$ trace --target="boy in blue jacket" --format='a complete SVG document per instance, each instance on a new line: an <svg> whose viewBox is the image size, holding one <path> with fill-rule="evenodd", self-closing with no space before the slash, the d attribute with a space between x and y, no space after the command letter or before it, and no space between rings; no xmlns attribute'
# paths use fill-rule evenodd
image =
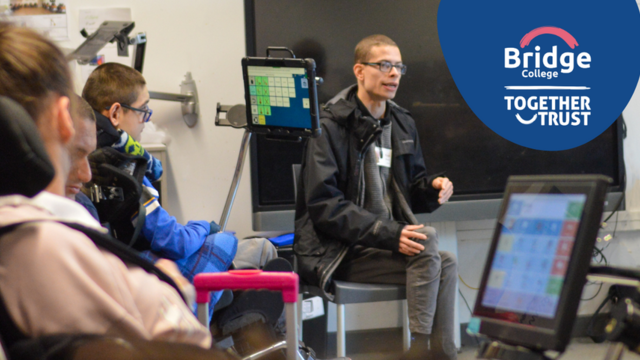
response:
<svg viewBox="0 0 640 360"><path fill-rule="evenodd" d="M82 96L92 107L96 116L98 149L110 148L108 154L118 153L143 157L148 161L142 184L141 202L144 207L144 221L138 222L138 210L126 215L130 217L133 226L142 224L141 235L138 239L133 239L134 247L151 260L156 260L161 257L175 261L183 275L191 282L197 273L226 271L232 263L237 250L238 240L230 233L219 233L221 227L212 221L190 221L183 226L158 203L159 194L151 183L162 175L162 164L145 150L138 142L145 123L149 121L152 113L148 106L149 94L144 77L134 69L117 63L108 63L100 66L93 71L84 87ZM212 295L212 305L218 302L221 292Z"/></svg>

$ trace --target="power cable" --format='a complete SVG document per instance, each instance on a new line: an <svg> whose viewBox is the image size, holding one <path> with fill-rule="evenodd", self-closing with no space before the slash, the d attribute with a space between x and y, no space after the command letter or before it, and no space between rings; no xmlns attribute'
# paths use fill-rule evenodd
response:
<svg viewBox="0 0 640 360"><path fill-rule="evenodd" d="M472 317L473 317L473 313L466 299L460 289L458 289L459 293L463 300L471 316ZM476 336L472 336L475 340L478 347L480 347L480 344L478 339Z"/></svg>
<svg viewBox="0 0 640 360"><path fill-rule="evenodd" d="M459 273L458 275L459 279L464 285L470 289L475 290L479 290L479 288L476 288L471 286L466 283L460 275Z"/></svg>
<svg viewBox="0 0 640 360"><path fill-rule="evenodd" d="M579 299L582 301L589 301L595 299L599 294L603 286L603 283L600 283L600 285L596 294L589 298L585 299Z"/></svg>

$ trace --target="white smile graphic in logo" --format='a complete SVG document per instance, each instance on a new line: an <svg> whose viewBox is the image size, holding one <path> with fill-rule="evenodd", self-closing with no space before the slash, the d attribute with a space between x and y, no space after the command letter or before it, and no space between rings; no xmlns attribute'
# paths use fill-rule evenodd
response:
<svg viewBox="0 0 640 360"><path fill-rule="evenodd" d="M540 119L540 126L576 126L580 125L587 126L591 110L589 96L563 96L550 95L546 96L504 96L508 112L514 109L518 111L528 110L537 112L529 119L523 119L519 112L514 115L521 124L530 125ZM586 52L580 52L577 56L572 52L565 52L558 57L558 47L553 45L552 50L544 54L540 54L541 46L535 46L535 52L524 52L520 58L520 51L516 48L505 48L504 55L504 69L516 69L522 66L521 77L531 79L551 80L556 79L565 74L571 74L576 68L587 69L591 68L591 55ZM536 36L548 34L554 35L563 40L573 50L579 45L576 39L565 30L555 27L541 27L531 31L524 36L520 42L520 47L525 49ZM586 86L557 86L551 85L517 86L505 86L506 90L523 91L584 91L591 89Z"/></svg>

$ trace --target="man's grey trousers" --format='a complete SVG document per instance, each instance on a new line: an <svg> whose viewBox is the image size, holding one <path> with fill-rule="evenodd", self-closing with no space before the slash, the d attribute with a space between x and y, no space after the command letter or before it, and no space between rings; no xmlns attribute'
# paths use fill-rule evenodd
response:
<svg viewBox="0 0 640 360"><path fill-rule="evenodd" d="M455 257L452 253L444 251L438 251L438 239L435 229L431 227L424 227L415 231L420 232L427 235L427 240L418 242L425 246L425 250L414 256L408 256L392 251L360 246L355 246L344 259L335 274L336 279L352 282L406 285L410 327L411 333L430 334L431 350L445 353L449 359L456 359L456 349L454 341L454 312L457 277L457 262Z"/></svg>

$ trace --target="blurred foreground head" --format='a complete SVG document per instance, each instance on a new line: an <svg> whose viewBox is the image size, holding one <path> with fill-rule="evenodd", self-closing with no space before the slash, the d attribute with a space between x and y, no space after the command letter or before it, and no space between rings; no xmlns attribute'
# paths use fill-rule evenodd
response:
<svg viewBox="0 0 640 360"><path fill-rule="evenodd" d="M29 114L35 122L46 150L55 169L56 175L46 190L59 195L64 195L64 187L70 166L67 145L73 137L74 129L70 113L73 89L70 70L63 54L53 43L32 30L0 22L0 96L6 96L18 102Z"/></svg>

